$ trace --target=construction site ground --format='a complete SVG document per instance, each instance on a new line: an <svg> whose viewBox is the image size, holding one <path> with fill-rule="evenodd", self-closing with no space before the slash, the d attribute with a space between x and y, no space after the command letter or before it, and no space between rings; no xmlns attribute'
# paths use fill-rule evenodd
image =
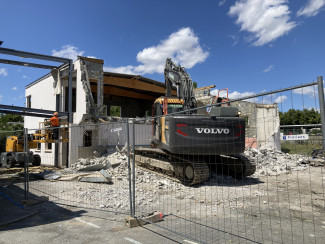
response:
<svg viewBox="0 0 325 244"><path fill-rule="evenodd" d="M240 181L218 175L213 175L209 183L194 187L186 187L174 182L167 187L156 191L157 196L165 196L159 198L159 203L154 199L136 201L137 207L142 210L151 209L164 211L164 221L156 225L152 224L129 229L125 225L125 217L129 215L127 208L122 205L121 212L117 213L119 207L112 208L105 206L101 208L77 207L52 201L48 201L28 206L26 211L1 195L0 208L0 243L60 243L64 242L77 243L189 243L191 237L200 243L222 243L227 242L238 243L322 243L325 237L324 230L325 226L324 185L324 167L308 167L304 170L273 176L253 177ZM18 187L13 191L5 191L8 196L16 202L21 202L23 194L23 183L13 184L14 178L5 178L2 173L0 183L2 188ZM62 189L54 186L62 186L62 182L41 180L34 182L33 188L48 189L51 185L51 195L62 195ZM137 184L137 192L150 192L155 183L149 177L147 185L146 178L149 173L137 171L142 178L141 183ZM82 188L79 181L69 182L69 189L65 189L65 194L73 194ZM100 188L106 190L115 186L108 184L86 183L92 185L92 189ZM177 235L164 229L169 227L184 234L184 236ZM31 191L30 199L43 195L36 195L37 191ZM15 169L8 169L9 174L15 175Z"/></svg>

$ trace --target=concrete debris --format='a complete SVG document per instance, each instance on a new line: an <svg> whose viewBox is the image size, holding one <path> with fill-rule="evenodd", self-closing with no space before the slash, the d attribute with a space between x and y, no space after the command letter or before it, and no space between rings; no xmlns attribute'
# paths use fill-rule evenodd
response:
<svg viewBox="0 0 325 244"><path fill-rule="evenodd" d="M112 177L107 171L102 169L101 171L92 173L81 177L77 179L82 182L100 183L108 183L112 182Z"/></svg>
<svg viewBox="0 0 325 244"><path fill-rule="evenodd" d="M173 181L161 175L149 172L140 168L135 168L135 183L137 187L136 194L136 205L142 207L151 207L158 206L162 198L173 196L177 193L176 201L192 201L199 204L203 198L207 196L216 196L216 205L229 204L231 206L237 204L239 195L243 196L253 194L254 196L263 197L267 195L267 191L263 188L259 188L251 192L250 186L260 184L264 177L285 174L296 171L303 171L316 164L315 161L305 156L288 154L272 150L267 150L247 149L244 154L257 164L257 171L252 177L248 177L243 180L238 180L231 177L215 173L212 173L208 183L212 187L206 188L203 193L200 187L191 187L185 186L180 183ZM73 192L75 199L80 199L85 202L90 202L95 206L102 208L109 208L123 210L127 211L129 206L129 185L128 158L123 150L119 151L111 150L106 154L101 157L96 159L98 162L107 161L112 166L107 169L103 175L107 173L113 183L109 185L92 184L91 186L87 185L83 182L78 182L77 190ZM236 192L239 188L234 191L229 191L228 186L237 186L242 184L241 193ZM82 162L90 162L95 159L84 159L79 161L79 165ZM78 171L76 175L86 173ZM262 202L266 205L270 202L265 199L266 203ZM324 163L325 162L320 160L316 162ZM215 195L218 190L220 195Z"/></svg>
<svg viewBox="0 0 325 244"><path fill-rule="evenodd" d="M77 161L76 162L71 164L71 169L78 171L98 171L102 169L107 169L111 167L111 165L107 157L103 156L104 157L85 158L81 158Z"/></svg>
<svg viewBox="0 0 325 244"><path fill-rule="evenodd" d="M309 162L310 165L316 167L324 166L325 164L325 159L318 158L316 159L310 159Z"/></svg>
<svg viewBox="0 0 325 244"><path fill-rule="evenodd" d="M256 164L256 172L252 177L267 176L273 176L283 174L287 174L293 171L301 171L306 169L310 163L310 159L308 156L304 156L296 154L292 154L284 153L280 151L264 149L260 150L252 148L248 148L250 149L246 149L244 154L252 161Z"/></svg>
<svg viewBox="0 0 325 244"><path fill-rule="evenodd" d="M37 179L50 180L56 180L60 178L61 177L61 173L60 172L56 172L51 170L46 169L42 172L38 173L29 173L29 176L32 178L33 177Z"/></svg>
<svg viewBox="0 0 325 244"><path fill-rule="evenodd" d="M58 180L63 181L78 181L96 183L111 183L112 181L112 175L106 170L102 169L102 170L96 172L90 171L92 172L82 172L68 173L62 174L61 178Z"/></svg>

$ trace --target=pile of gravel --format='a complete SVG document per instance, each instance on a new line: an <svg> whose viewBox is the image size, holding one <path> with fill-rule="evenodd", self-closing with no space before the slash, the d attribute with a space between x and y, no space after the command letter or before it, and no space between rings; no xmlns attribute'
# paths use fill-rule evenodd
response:
<svg viewBox="0 0 325 244"><path fill-rule="evenodd" d="M308 168L309 161L309 157L301 155L284 153L280 151L270 150L266 149L260 150L252 148L248 148L244 153L250 160L256 164L256 171L253 177L264 176L273 176L283 174L287 174L293 171L300 171L304 170Z"/></svg>
<svg viewBox="0 0 325 244"><path fill-rule="evenodd" d="M272 150L265 150L249 149L245 151L245 155L253 161L257 167L256 173L252 177L248 177L241 181L228 176L212 173L209 182L203 183L210 187L203 188L199 187L188 187L160 175L155 174L139 168L135 169L136 200L137 210L146 212L150 209L154 210L158 210L170 205L175 206L176 211L185 211L189 204L202 204L207 204L212 212L216 213L225 211L222 206L227 206L231 209L235 207L241 196L253 196L262 197L266 195L266 190L254 181L255 179L264 176L271 176L283 174L287 174L293 171L301 171L308 168L309 158L305 156L288 154ZM111 209L116 211L129 212L129 181L128 156L122 151L115 151L115 150L95 159L88 159L90 164L96 160L97 163L107 162L112 166L107 170L112 176L112 184L86 184L79 182L77 183L78 189L73 192L75 200L79 199L83 202L87 202L96 207ZM83 166L85 160L79 160L79 167ZM245 202L245 206L249 206L250 202ZM228 187L230 186L243 186L241 187Z"/></svg>

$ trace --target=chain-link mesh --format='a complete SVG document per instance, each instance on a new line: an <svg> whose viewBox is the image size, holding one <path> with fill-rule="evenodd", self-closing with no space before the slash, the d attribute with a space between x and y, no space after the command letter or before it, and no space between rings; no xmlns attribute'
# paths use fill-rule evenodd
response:
<svg viewBox="0 0 325 244"><path fill-rule="evenodd" d="M149 213L158 212L163 213L163 221L154 225L166 229L184 239L202 243L322 243L323 238L324 212L324 174L323 170L324 160L320 153L316 155L315 150L322 148L320 131L315 134L315 126L319 129L319 125L293 127L280 127L280 117L285 125L284 114L291 110L302 111L311 111L319 117L319 106L315 89L314 86L260 96L244 101L231 102L230 107L236 107L240 113L239 117L229 115L226 104L211 108L201 108L198 112L189 114L171 114L142 121L141 131L130 123L130 128L134 128L136 136L133 143L135 147L135 216L144 220ZM146 147L139 143L147 138L153 138L151 147ZM311 124L306 120L305 124Z"/></svg>
<svg viewBox="0 0 325 244"><path fill-rule="evenodd" d="M55 203L90 209L99 209L115 214L128 215L142 219L155 212L162 213L163 221L147 226L157 232L162 229L171 233L170 238L182 242L215 243L322 243L324 238L323 232L325 220L323 140L317 87L304 85L304 88L285 89L281 91L253 96L248 100L238 100L210 105L211 101L219 101L210 96L196 99L203 106L196 110L147 118L113 119L104 123L86 123L76 126L61 125L58 129L46 125L24 131L6 132L1 133L1 192L29 199L45 196ZM21 146L15 154L4 146L8 135ZM165 105L156 105L156 115L159 109L168 111L169 107ZM172 112L178 106L170 106Z"/></svg>

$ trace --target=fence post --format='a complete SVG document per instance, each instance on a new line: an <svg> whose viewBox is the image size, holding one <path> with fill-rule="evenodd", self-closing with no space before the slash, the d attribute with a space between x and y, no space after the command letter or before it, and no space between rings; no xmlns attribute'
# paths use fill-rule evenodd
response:
<svg viewBox="0 0 325 244"><path fill-rule="evenodd" d="M132 217L134 217L133 212L133 206L132 202L133 196L132 198L131 181L131 172L130 157L131 155L130 150L130 146L129 129L129 118L127 118L127 146L128 162L128 171L129 187L129 195L130 209L130 213Z"/></svg>
<svg viewBox="0 0 325 244"><path fill-rule="evenodd" d="M323 155L325 151L325 118L324 101L324 94L323 81L323 77L321 76L319 76L317 77L318 87L319 100L320 108L321 121L322 129L322 143Z"/></svg>
<svg viewBox="0 0 325 244"><path fill-rule="evenodd" d="M133 157L132 164L133 180L133 218L135 215L135 120L132 120L133 123L132 124L133 132L132 130L133 134L132 133L133 137L132 139L133 141Z"/></svg>
<svg viewBox="0 0 325 244"><path fill-rule="evenodd" d="M29 198L29 161L28 144L28 128L24 128L24 162L25 162L24 167L24 186L25 200L28 200Z"/></svg>

